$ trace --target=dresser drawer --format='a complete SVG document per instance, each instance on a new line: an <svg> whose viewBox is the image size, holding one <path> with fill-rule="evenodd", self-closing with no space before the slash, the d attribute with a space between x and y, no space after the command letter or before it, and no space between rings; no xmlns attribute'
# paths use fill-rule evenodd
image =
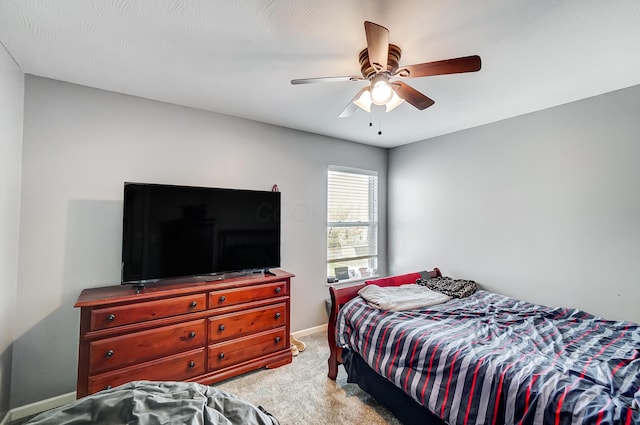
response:
<svg viewBox="0 0 640 425"><path fill-rule="evenodd" d="M183 381L202 374L205 372L205 347L199 349L134 366L89 377L89 393L93 393L108 388L117 386L135 380L168 381Z"/></svg>
<svg viewBox="0 0 640 425"><path fill-rule="evenodd" d="M285 349L286 338L286 328L274 329L276 330L261 332L261 333L209 346L208 354L208 366L210 371L217 370L281 350Z"/></svg>
<svg viewBox="0 0 640 425"><path fill-rule="evenodd" d="M286 281L272 283L243 288L237 288L209 292L209 304L210 308L223 307L253 301L268 299L274 297L288 295L288 286Z"/></svg>
<svg viewBox="0 0 640 425"><path fill-rule="evenodd" d="M283 326L287 323L287 311L285 302L248 310L240 312L221 315L209 318L209 343L214 343L233 338L261 331L272 329Z"/></svg>
<svg viewBox="0 0 640 425"><path fill-rule="evenodd" d="M156 319L180 315L205 310L206 308L206 293L190 295L153 301L140 302L136 304L94 309L91 313L91 330L96 330L110 328L127 324L136 323Z"/></svg>
<svg viewBox="0 0 640 425"><path fill-rule="evenodd" d="M206 339L205 328L205 319L197 320L124 335L90 342L89 347L89 374L107 370L190 350L200 347L204 347Z"/></svg>

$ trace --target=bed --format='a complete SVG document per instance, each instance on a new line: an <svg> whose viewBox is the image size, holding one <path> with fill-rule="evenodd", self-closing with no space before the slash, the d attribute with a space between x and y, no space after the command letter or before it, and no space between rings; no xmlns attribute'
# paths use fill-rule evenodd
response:
<svg viewBox="0 0 640 425"><path fill-rule="evenodd" d="M386 406L405 424L640 424L640 326L632 322L606 320L577 309L551 308L526 302L483 290L431 306L399 311L382 310L374 307L358 294L367 284L393 286L431 279L435 282L443 278L439 268L420 274L410 274L343 288L330 287L331 305L328 334L330 351L328 377L335 380L340 363L344 365L350 382L355 382Z"/></svg>

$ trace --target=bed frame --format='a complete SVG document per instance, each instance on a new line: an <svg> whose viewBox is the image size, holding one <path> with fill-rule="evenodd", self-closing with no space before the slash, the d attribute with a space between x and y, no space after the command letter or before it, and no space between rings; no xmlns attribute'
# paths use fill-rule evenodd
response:
<svg viewBox="0 0 640 425"><path fill-rule="evenodd" d="M365 286L365 282L357 285L345 287L329 287L331 303L328 326L328 343L330 350L330 355L328 361L328 377L333 380L337 379L338 365L343 364L342 353L342 349L336 345L336 321L338 313L342 306L352 299L358 296L358 291ZM430 278L443 276L438 268L434 268L434 270L428 272ZM404 282L407 283L414 283L412 282Z"/></svg>

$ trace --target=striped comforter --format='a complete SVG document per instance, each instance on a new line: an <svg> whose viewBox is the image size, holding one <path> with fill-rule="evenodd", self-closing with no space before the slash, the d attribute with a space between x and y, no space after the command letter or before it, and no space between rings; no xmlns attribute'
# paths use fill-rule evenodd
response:
<svg viewBox="0 0 640 425"><path fill-rule="evenodd" d="M344 306L338 317L337 345L341 347L348 347L359 353L371 368L394 383L417 401L451 424L640 424L640 325L622 321L607 321L576 309L548 308L485 291L479 291L469 297L422 309L399 312L381 311L371 307L360 297L356 297Z"/></svg>

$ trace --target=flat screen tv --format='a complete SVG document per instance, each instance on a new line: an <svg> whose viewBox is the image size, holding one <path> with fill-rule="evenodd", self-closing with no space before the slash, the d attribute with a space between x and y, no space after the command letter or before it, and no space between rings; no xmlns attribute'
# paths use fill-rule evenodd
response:
<svg viewBox="0 0 640 425"><path fill-rule="evenodd" d="M122 283L141 286L146 283L175 278L203 278L214 277L233 272L267 271L274 267L280 267L280 192L184 186L125 182L124 189L122 255Z"/></svg>

